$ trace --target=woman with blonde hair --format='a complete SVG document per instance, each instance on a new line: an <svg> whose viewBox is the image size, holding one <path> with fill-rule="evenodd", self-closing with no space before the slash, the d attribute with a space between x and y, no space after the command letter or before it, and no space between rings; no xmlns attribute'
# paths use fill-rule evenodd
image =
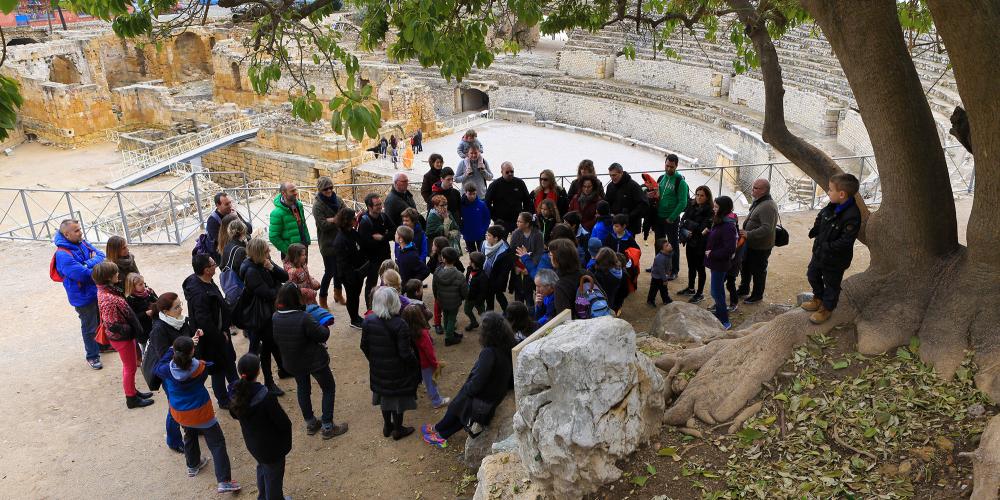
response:
<svg viewBox="0 0 1000 500"><path fill-rule="evenodd" d="M272 321L277 293L281 285L288 280L288 275L281 266L276 265L270 258L270 249L266 240L259 238L253 238L247 243L246 250L247 257L242 263L239 273L245 287L243 294L251 298L245 302L241 299L240 303L246 306L235 312L247 332L250 342L250 351L260 356L265 385L271 393L277 396L285 395L283 391L275 384L271 368L271 360L272 354L280 370L281 364L280 354L273 338Z"/></svg>

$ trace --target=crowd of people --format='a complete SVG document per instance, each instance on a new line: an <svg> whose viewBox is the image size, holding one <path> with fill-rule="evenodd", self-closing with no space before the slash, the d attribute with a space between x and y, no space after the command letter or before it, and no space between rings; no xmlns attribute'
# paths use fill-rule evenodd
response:
<svg viewBox="0 0 1000 500"><path fill-rule="evenodd" d="M372 403L383 414L383 436L399 441L416 431L404 423L404 413L417 407L417 390L422 383L433 408L448 407L440 421L419 427L424 442L441 448L460 429L477 436L513 385L511 348L566 310L574 320L621 314L627 299L639 286L641 247L635 237L655 233L647 305L672 302L668 283L679 277L681 245L684 249L688 283L674 294L701 303L706 281L722 328L731 328L729 315L741 302L754 303L764 298L768 259L779 239L778 209L766 180L758 179L752 187L753 204L741 225L729 196L714 197L709 186L696 186L693 197L672 153L665 158L664 175L634 180L618 162L608 166L609 184L598 180L593 162L583 159L568 192L559 186L551 170L542 171L537 189L529 190L510 162L502 162L496 179L474 130L468 131L459 145L457 167L445 167L442 155L432 154L419 192L429 210L419 211L405 173L397 173L387 194L369 193L358 212L339 198L329 177L319 178L312 211L324 274L315 280L308 267L312 239L297 185L284 182L274 200L266 237L256 235L225 193L216 194L205 237L192 254L192 273L182 281L181 292L156 293L146 283L124 238L111 236L103 253L84 239L79 221L62 222L50 271L52 279L61 282L80 319L86 359L92 369L101 369L100 353L114 350L120 358L127 409L152 406L154 393L138 391L134 378L140 370L151 391L163 387L167 402L166 445L185 456L188 476L196 476L209 460L201 456L198 437L203 435L212 457L219 493L241 489L231 476L226 443L211 400L239 421L247 448L256 460L259 498L281 498L285 459L291 448L291 422L276 398L284 395L274 377L293 378L306 433L329 439L348 432L348 423L334 421L336 386L326 345L334 324L328 289L334 288L334 302L346 307L348 327L360 330L360 349L368 361ZM828 187L831 204L820 212L809 236L815 238L808 276L815 298L802 306L815 324L825 322L834 310L861 220L854 198L859 182L850 174L834 175ZM481 351L467 379L453 397L444 397L438 383L441 371L432 330L447 348L462 342L466 333L478 331ZM248 338L249 352L238 358L231 338L240 331ZM314 413L311 393L314 380L322 393L319 419ZM279 251L281 264L271 259L271 246ZM468 318L465 328L458 327L460 311Z"/></svg>

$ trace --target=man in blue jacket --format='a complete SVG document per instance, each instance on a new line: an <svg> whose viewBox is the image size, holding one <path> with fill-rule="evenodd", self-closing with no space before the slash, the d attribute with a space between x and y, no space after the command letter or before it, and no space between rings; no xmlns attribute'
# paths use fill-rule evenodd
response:
<svg viewBox="0 0 1000 500"><path fill-rule="evenodd" d="M97 370L103 368L100 358L99 346L95 338L100 319L97 301L97 288L91 276L94 267L105 260L105 254L83 239L81 224L75 220L64 220L60 225L59 231L53 239L57 249L54 256L55 267L68 297L69 302L75 309L80 319L86 359L91 368Z"/></svg>

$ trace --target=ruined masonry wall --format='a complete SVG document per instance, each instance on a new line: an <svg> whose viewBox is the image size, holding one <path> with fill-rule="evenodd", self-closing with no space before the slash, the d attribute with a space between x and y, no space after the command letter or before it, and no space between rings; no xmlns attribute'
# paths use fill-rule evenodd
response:
<svg viewBox="0 0 1000 500"><path fill-rule="evenodd" d="M837 138L837 142L841 145L859 155L871 154L873 150L871 142L862 119L859 113L853 110L846 110L843 114L843 119L840 121Z"/></svg>
<svg viewBox="0 0 1000 500"><path fill-rule="evenodd" d="M791 88L786 88L784 97L785 115L789 120L800 124L812 130L823 132L833 135L836 131L835 126L831 132L827 123L827 110L830 104L826 98L817 94L802 91ZM765 107L765 93L763 81L742 75L738 75L733 79L729 93L730 102L745 105L758 112L764 113Z"/></svg>
<svg viewBox="0 0 1000 500"><path fill-rule="evenodd" d="M627 83L671 90L675 89L703 96L719 96L721 92L722 75L709 68L695 66L669 61L656 61L645 59L636 59L632 60L620 55L616 60L614 80ZM712 85L717 78L718 85Z"/></svg>
<svg viewBox="0 0 1000 500"><path fill-rule="evenodd" d="M558 59L558 69L573 77L594 78L605 78L606 65L608 57L588 51L570 51L560 51Z"/></svg>

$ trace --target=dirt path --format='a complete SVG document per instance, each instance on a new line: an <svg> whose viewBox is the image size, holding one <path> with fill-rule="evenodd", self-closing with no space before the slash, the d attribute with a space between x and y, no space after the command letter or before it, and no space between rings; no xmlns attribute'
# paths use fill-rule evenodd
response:
<svg viewBox="0 0 1000 500"><path fill-rule="evenodd" d="M6 271L0 279L0 316L7 326L0 330L0 361L4 367L0 396L0 446L0 498L182 498L214 496L214 479L210 469L193 479L186 478L182 457L166 448L164 441L165 398L159 392L152 407L126 411L120 388L120 364L115 354L104 355L105 370L92 372L84 363L78 321L60 286L47 278L51 244L0 242L0 251L6 258ZM359 333L337 322L329 346L338 387L335 418L351 425L349 434L327 441L305 435L291 380L279 381L288 394L281 401L294 424L293 448L286 471L286 493L296 498L450 498L472 495L473 483L461 495L456 490L467 470L456 460L464 445L464 436L456 436L448 450L431 449L415 435L399 442L380 437L381 415L370 404L366 361L358 348ZM793 244L773 252L768 280L767 302L793 303L796 292L807 289L804 271L811 251L806 234L816 212L782 215ZM179 284L190 271L190 240L184 247L148 246L133 249L146 280L157 292L179 291ZM438 341L438 356L449 364L440 387L445 396L458 390L478 352L477 337L470 334L463 345L446 348ZM253 461L246 450L237 423L225 414L219 417L225 433L235 479L244 484L246 499L255 496ZM638 296L629 298L623 316L640 331L648 329L653 313ZM438 420L444 410L431 410L421 388L418 409L405 415L410 426ZM868 251L859 245L851 273L867 267ZM738 325L744 316L766 305L741 306L733 322ZM963 231L972 200L964 200L958 205ZM644 243L644 267L651 263L651 242ZM646 294L649 274L641 274L640 293ZM237 353L246 352L246 340L237 340ZM321 262L310 265L315 276L321 276ZM337 319L347 317L339 305L333 309ZM319 390L314 390L314 403L318 408ZM683 286L671 284L672 292Z"/></svg>

